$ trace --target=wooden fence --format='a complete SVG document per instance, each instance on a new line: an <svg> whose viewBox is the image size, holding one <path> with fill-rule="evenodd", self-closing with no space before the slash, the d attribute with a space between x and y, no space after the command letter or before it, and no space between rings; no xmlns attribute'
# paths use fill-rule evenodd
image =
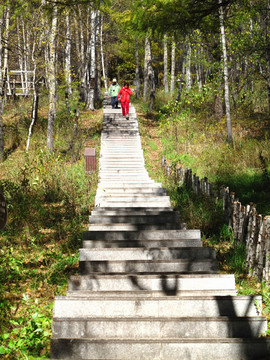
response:
<svg viewBox="0 0 270 360"><path fill-rule="evenodd" d="M250 275L256 276L258 280L264 280L268 281L270 278L270 216L263 217L257 213L256 208L254 204L246 205L242 205L240 201L236 198L235 193L231 192L228 187L222 187L220 190L214 191L213 186L206 177L201 179L193 173L191 169L187 169L179 166L173 167L162 156L162 166L165 174L170 177L174 177L177 183L191 189L196 193L200 193L205 194L215 199L221 199L223 203L224 217L224 221L227 225L232 227L235 241L246 245L246 267Z"/></svg>

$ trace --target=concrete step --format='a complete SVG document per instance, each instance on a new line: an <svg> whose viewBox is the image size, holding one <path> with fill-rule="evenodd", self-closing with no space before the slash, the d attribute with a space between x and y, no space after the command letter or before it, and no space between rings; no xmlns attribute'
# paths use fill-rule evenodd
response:
<svg viewBox="0 0 270 360"><path fill-rule="evenodd" d="M83 248L79 250L80 254L80 261L104 261L119 260L123 261L140 260L162 260L181 259L185 259L191 262L196 259L216 259L216 254L214 248L207 247L195 248L189 247L187 248L152 248L148 249L140 248L129 248L101 249L97 248L93 249L85 249Z"/></svg>
<svg viewBox="0 0 270 360"><path fill-rule="evenodd" d="M133 240L83 240L83 247L86 248L131 248L140 247L148 249L155 247L168 247L172 248L187 247L202 247L202 243L201 240L194 240L143 240L137 241Z"/></svg>
<svg viewBox="0 0 270 360"><path fill-rule="evenodd" d="M185 339L196 338L250 338L259 337L267 331L267 323L265 317L256 317L214 317L210 318L204 317L195 317L191 318L185 317L169 318L154 318L150 317L140 318L129 318L127 319L119 317L113 318L71 318L55 318L52 325L53 329L54 338L91 338L102 339L106 338L113 339L173 339L177 340L179 338Z"/></svg>
<svg viewBox="0 0 270 360"><path fill-rule="evenodd" d="M109 154L104 155L101 157L100 158L100 163L104 162L104 161L112 163L121 163L121 162L129 164L131 161L132 163L135 162L144 163L144 159L142 155L136 156L135 156L131 154L125 154L125 156L122 155L121 158L119 155L116 159L112 154L107 153Z"/></svg>
<svg viewBox="0 0 270 360"><path fill-rule="evenodd" d="M118 261L110 260L96 261L80 260L79 267L80 273L81 275L106 274L202 274L200 273L207 274L218 273L218 268L217 261L212 259L196 259L192 260L186 259L174 259L172 260L127 260L116 260Z"/></svg>
<svg viewBox="0 0 270 360"><path fill-rule="evenodd" d="M117 208L120 207L142 207L146 202L141 201L127 202L121 201L123 202L117 201L102 200L100 201L96 202L96 206L107 207ZM171 204L167 201L160 202L162 201L158 202L148 202L149 207L171 206L169 205Z"/></svg>
<svg viewBox="0 0 270 360"><path fill-rule="evenodd" d="M119 144L123 144L124 143L128 145L129 144L138 144L141 148L141 142L140 137L139 135L134 137L124 139L118 136L116 137L112 137L108 138L108 135L104 136L104 134L102 134L101 137L101 145L106 144L114 145L119 146Z"/></svg>
<svg viewBox="0 0 270 360"><path fill-rule="evenodd" d="M131 292L129 291L102 291L82 290L78 291L74 290L67 290L67 298L79 299L84 298L84 299L99 298L120 298L141 299L142 297L147 298L160 298L164 297L164 291L157 291L135 290ZM236 296L238 292L234 289L215 289L213 290L178 290L176 295L170 294L169 297L172 298L196 297L194 298L214 296L216 297L225 296Z"/></svg>
<svg viewBox="0 0 270 360"><path fill-rule="evenodd" d="M151 230L162 230L166 229L171 230L180 228L180 224L175 223L155 224L139 224L141 223L136 224L121 223L117 224L89 224L89 230L96 231L130 231Z"/></svg>
<svg viewBox="0 0 270 360"><path fill-rule="evenodd" d="M142 162L133 162L125 163L117 162L113 163L109 161L102 161L101 163L100 161L99 169L102 170L114 170L129 171L134 170L132 171L137 171L137 170L141 171L143 170L146 174L147 172L144 167L144 163Z"/></svg>
<svg viewBox="0 0 270 360"><path fill-rule="evenodd" d="M160 230L146 231L148 230L142 231L128 231L130 232L122 231L108 231L83 231L83 240L108 240L112 241L115 240L120 241L118 240L131 241L140 241L151 240L155 241L166 240L197 240L201 241L201 234L200 230Z"/></svg>
<svg viewBox="0 0 270 360"><path fill-rule="evenodd" d="M124 193L128 195L131 194L135 194L140 193L138 194L157 195L166 195L167 193L165 188L143 188L138 187L136 188L115 188L97 189L96 195L107 193L110 194L115 194Z"/></svg>
<svg viewBox="0 0 270 360"><path fill-rule="evenodd" d="M138 131L137 129L131 130L117 130L119 129L109 130L103 129L103 132L104 136L110 136L110 135L114 136L121 135L121 137L125 139L127 137L134 136L138 135Z"/></svg>
<svg viewBox="0 0 270 360"><path fill-rule="evenodd" d="M126 188L131 187L138 186L149 187L154 186L154 180L153 180L150 178L146 179L148 180L142 179L136 179L132 178L134 179L130 179L123 181L124 180L112 179L100 179L99 181L98 188L109 188L113 187L113 186Z"/></svg>
<svg viewBox="0 0 270 360"><path fill-rule="evenodd" d="M91 298L88 293L77 291L72 293L70 288L68 297L60 296L56 296L53 311L54 318L66 317L70 318L85 317L93 318L100 317L112 318L116 317L131 318L141 318L145 317L158 318L168 318L186 317L190 318L197 317L221 317L219 316L234 317L260 316L262 307L262 298L259 296L206 296L201 293L197 296L165 296L165 293L161 296L156 297L151 294L143 296L141 293L133 298L130 296L120 296L119 292L113 298L107 291L107 297L101 292L99 297L94 291Z"/></svg>
<svg viewBox="0 0 270 360"><path fill-rule="evenodd" d="M205 275L201 274L189 275L144 275L127 274L123 275L99 275L71 276L69 283L69 290L83 290L104 291L132 291L142 289L140 290L157 291L164 291L164 294L176 294L178 290L218 290L222 289L233 290L235 289L235 280L233 275L223 275L215 274L213 275L209 274Z"/></svg>
<svg viewBox="0 0 270 360"><path fill-rule="evenodd" d="M101 150L103 151L112 149L112 150L116 152L121 150L124 155L123 150L135 150L134 155L138 155L142 153L143 153L142 147L138 136L138 139L134 138L131 140L127 139L115 138L106 138L102 139L101 144ZM102 156L104 155L102 151Z"/></svg>
<svg viewBox="0 0 270 360"><path fill-rule="evenodd" d="M110 122L110 121L103 123L103 131L106 130L110 131L111 130L138 130L138 123L135 122L137 121L132 120L131 121L127 123L115 122Z"/></svg>
<svg viewBox="0 0 270 360"><path fill-rule="evenodd" d="M117 208L113 209L109 208L104 208L96 207L91 210L91 215L100 216L104 216L102 215L109 216L147 216L149 215L154 216L158 215L163 216L168 216L169 214L178 218L181 214L177 211L175 211L171 208ZM125 189L124 188L123 193L127 192L132 194L133 189ZM107 190L103 189L105 190L99 190L101 194L102 193L107 192ZM164 190L162 189L156 189L152 190L155 192L159 192L159 190ZM117 191L118 192L120 190L112 190L113 192ZM150 191L147 188L146 191Z"/></svg>
<svg viewBox="0 0 270 360"><path fill-rule="evenodd" d="M173 212L165 214L150 215L122 215L118 214L114 215L109 215L105 214L95 215L94 214L90 215L89 220L90 224L113 224L117 223L144 224L162 224L179 222L179 214ZM97 196L96 199L98 199L102 196ZM109 196L111 195L106 195Z"/></svg>
<svg viewBox="0 0 270 360"><path fill-rule="evenodd" d="M132 183L127 184L122 182L118 183L115 184L115 183L110 186L106 186L106 189L135 189L133 190L142 189L149 189L162 188L162 184L160 183L155 183L153 180L151 181L136 183L134 179L134 183L130 184ZM101 181L98 185L98 189L103 189L101 185L106 183L107 182Z"/></svg>
<svg viewBox="0 0 270 360"><path fill-rule="evenodd" d="M110 202L128 202L126 203L133 202L144 202L144 204L146 204L156 202L156 203L163 202L170 203L170 197L165 195L159 195L155 196L151 195L149 196L146 194L139 195L135 194L132 195L120 194L116 196L107 196L105 193L102 197L102 199L103 199ZM139 207L141 206L136 206Z"/></svg>
<svg viewBox="0 0 270 360"><path fill-rule="evenodd" d="M144 166L144 160L142 159L127 159L129 158L123 159L115 160L104 158L102 159L100 159L100 166L117 167L117 166L130 168L131 167L139 167Z"/></svg>
<svg viewBox="0 0 270 360"><path fill-rule="evenodd" d="M125 360L135 359L146 360L159 360L161 359L172 360L248 360L269 359L270 347L270 341L266 339L207 339L180 339L176 340L170 339L148 339L144 340L120 339L116 339L108 341L108 339L52 339L51 344L51 357L60 360L64 352L66 359L74 359Z"/></svg>
<svg viewBox="0 0 270 360"><path fill-rule="evenodd" d="M111 169L104 167L99 171L99 178L102 178L109 179L113 177L122 181L127 179L128 180L129 180L135 179L139 177L141 181L143 179L145 180L149 179L149 176L147 172L144 168L132 168L128 169L122 168L124 169L119 168Z"/></svg>

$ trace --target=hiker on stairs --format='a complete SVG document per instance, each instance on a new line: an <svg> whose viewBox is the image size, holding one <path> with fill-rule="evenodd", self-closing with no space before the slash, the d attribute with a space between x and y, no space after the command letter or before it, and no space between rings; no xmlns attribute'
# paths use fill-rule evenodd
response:
<svg viewBox="0 0 270 360"><path fill-rule="evenodd" d="M111 102L112 108L118 108L118 94L120 89L120 85L117 82L116 78L114 78L112 83L109 89L109 91L108 93L111 98Z"/></svg>
<svg viewBox="0 0 270 360"><path fill-rule="evenodd" d="M122 110L122 115L127 117L125 118L128 119L129 119L129 111L130 95L132 95L132 92L130 88L128 83L126 83L125 82L124 87L121 88L118 95L118 99L120 99Z"/></svg>

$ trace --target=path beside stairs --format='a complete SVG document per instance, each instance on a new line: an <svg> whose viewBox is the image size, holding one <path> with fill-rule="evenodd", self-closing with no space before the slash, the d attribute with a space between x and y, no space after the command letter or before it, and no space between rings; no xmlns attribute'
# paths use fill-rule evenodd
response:
<svg viewBox="0 0 270 360"><path fill-rule="evenodd" d="M104 112L99 174L99 180L94 209L91 214L89 229L84 232L83 247L80 251L79 275L70 277L67 296L56 297L53 312L53 336L51 342L51 359L66 359L155 360L241 360L270 359L270 341L261 336L267 329L266 319L261 316L262 297L236 296L234 275L219 274L214 248L202 247L200 230L182 230L179 213L173 210L165 189L150 178L145 168L135 110L131 105L129 121L122 116L120 110L105 107Z"/></svg>

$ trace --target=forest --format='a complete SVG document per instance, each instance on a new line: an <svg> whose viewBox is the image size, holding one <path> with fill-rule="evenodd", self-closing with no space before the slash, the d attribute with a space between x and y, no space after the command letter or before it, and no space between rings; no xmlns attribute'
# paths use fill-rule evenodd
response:
<svg viewBox="0 0 270 360"><path fill-rule="evenodd" d="M77 0L0 0L0 193L7 199L8 221L4 229L0 230L0 356L4 359L29 359L49 357L52 307L55 296L65 294L68 276L78 271L78 252L94 201L98 178L98 173L86 174L83 154L85 145L96 149L98 159L102 124L102 106L112 79L116 77L120 85L127 81L134 91L132 102L136 107L147 169L151 177L162 182L167 187L175 207L180 209L182 217L189 228L201 228L203 235L204 243L215 247L222 272L235 273L239 294L262 294L264 303L264 314L270 319L270 285L267 278L254 276L251 270L246 268L246 248L243 242L236 241L231 226L226 223L221 203L180 186L173 177L166 176L162 169L162 155L174 169L179 166L190 169L202 178L207 177L217 190L222 185L228 186L244 204L256 204L257 211L264 217L270 214L270 0Z"/></svg>

